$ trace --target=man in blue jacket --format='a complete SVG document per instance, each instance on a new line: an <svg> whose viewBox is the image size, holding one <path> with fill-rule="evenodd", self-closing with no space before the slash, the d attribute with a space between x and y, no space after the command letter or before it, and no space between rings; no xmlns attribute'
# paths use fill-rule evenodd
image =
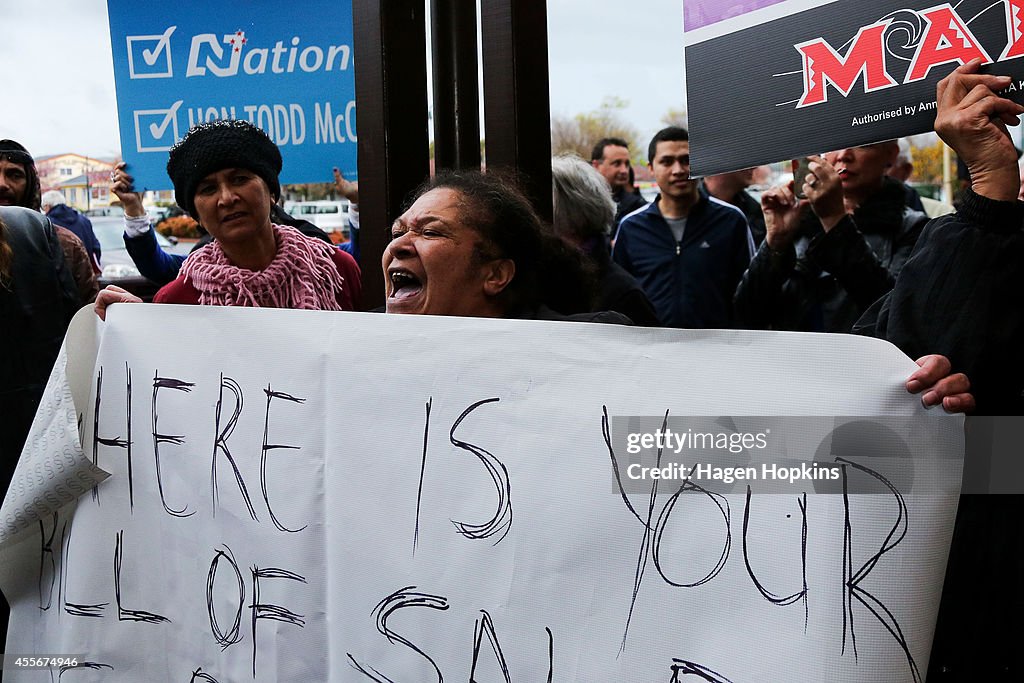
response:
<svg viewBox="0 0 1024 683"><path fill-rule="evenodd" d="M635 277L653 305L663 326L683 328L733 328L733 294L753 255L753 243L745 217L737 208L710 196L699 181L689 179L689 133L680 127L668 127L658 132L650 142L647 156L661 194L653 203L626 216L621 222L613 250L613 259Z"/></svg>

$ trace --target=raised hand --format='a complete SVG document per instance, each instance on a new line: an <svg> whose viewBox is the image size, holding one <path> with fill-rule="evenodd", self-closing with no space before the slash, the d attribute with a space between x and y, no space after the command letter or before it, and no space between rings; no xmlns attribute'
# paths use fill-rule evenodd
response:
<svg viewBox="0 0 1024 683"><path fill-rule="evenodd" d="M1011 77L977 73L981 60L975 59L955 70L937 84L937 112L935 130L943 140L953 148L968 167L971 175L973 188L977 194L996 200L1012 200L1017 197L1020 185L1016 161L1017 153L1007 130L1007 125L1016 125L1019 121L1018 116L1024 112L1024 106L995 94L1012 83Z"/></svg>
<svg viewBox="0 0 1024 683"><path fill-rule="evenodd" d="M129 217L139 217L145 215L141 194L134 191L132 175L127 174L125 162L120 162L110 174L111 185L110 189L120 200L125 211L125 215Z"/></svg>

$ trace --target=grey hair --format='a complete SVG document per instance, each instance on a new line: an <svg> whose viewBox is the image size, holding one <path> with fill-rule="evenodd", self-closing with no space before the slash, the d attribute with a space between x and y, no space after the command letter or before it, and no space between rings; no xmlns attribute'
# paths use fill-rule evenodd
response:
<svg viewBox="0 0 1024 683"><path fill-rule="evenodd" d="M913 164L913 158L912 149L908 139L906 138L899 138L897 141L899 152L895 162L898 165L905 163Z"/></svg>
<svg viewBox="0 0 1024 683"><path fill-rule="evenodd" d="M42 194L41 201L41 206L45 206L54 207L62 204L66 204L66 199L60 191L54 190L50 190Z"/></svg>
<svg viewBox="0 0 1024 683"><path fill-rule="evenodd" d="M553 226L558 235L584 240L596 236L610 234L616 210L616 206L607 182L599 172L579 157L571 154L552 157L553 203Z"/></svg>

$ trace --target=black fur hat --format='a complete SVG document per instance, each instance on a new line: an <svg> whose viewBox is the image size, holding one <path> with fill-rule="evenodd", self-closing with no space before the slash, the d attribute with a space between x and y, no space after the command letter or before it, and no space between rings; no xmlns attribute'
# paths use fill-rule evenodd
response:
<svg viewBox="0 0 1024 683"><path fill-rule="evenodd" d="M196 125L178 142L171 148L167 165L167 172L174 186L176 203L198 220L195 208L194 197L199 182L208 175L225 168L241 168L254 172L264 180L275 200L280 197L280 185L278 176L282 168L282 159L279 149L263 130L245 121L230 119L212 121Z"/></svg>

